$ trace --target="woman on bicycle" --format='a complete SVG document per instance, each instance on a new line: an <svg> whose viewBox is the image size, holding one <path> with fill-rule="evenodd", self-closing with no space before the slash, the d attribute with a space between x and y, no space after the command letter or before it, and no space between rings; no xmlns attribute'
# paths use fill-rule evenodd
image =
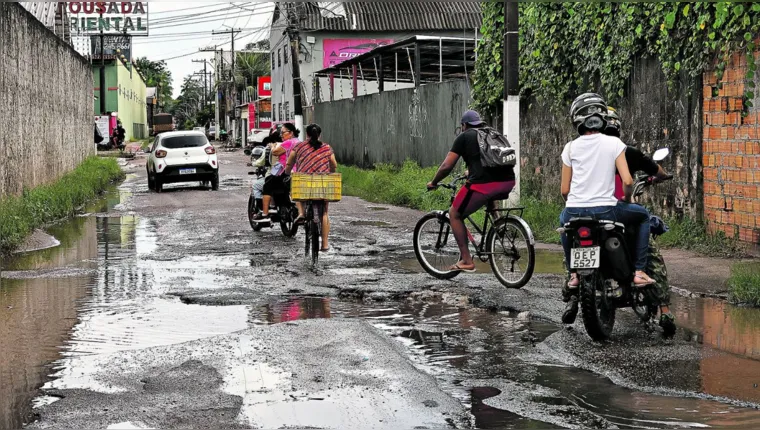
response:
<svg viewBox="0 0 760 430"><path fill-rule="evenodd" d="M294 165L298 165L298 172L305 174L323 174L334 173L337 168L337 162L333 151L329 144L320 141L322 131L320 126L316 124L311 124L306 128L306 132L309 139L298 144L292 151L288 159L284 174L290 174ZM330 228L328 213L328 202L324 202L322 217L322 252L329 251L328 239ZM302 204L298 204L299 214L295 224L302 224L304 220L304 209Z"/></svg>
<svg viewBox="0 0 760 430"><path fill-rule="evenodd" d="M265 180L263 188L263 203L262 213L253 217L254 222L262 224L270 224L270 219L269 212L271 201L273 195L287 193L289 188L284 184L282 175L288 158L295 146L300 142L298 138L299 132L293 123L284 123L280 131L280 136L283 142L275 145L271 155L278 158L278 162L274 164Z"/></svg>

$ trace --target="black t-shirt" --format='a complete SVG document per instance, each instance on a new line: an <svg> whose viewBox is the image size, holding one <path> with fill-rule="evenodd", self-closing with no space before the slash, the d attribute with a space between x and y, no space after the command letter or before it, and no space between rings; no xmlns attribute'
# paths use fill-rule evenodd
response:
<svg viewBox="0 0 760 430"><path fill-rule="evenodd" d="M657 174L659 170L659 166L650 158L644 155L641 151L634 147L628 146L627 145L625 155L629 170L632 176L637 172L642 171L648 175L653 176Z"/></svg>
<svg viewBox="0 0 760 430"><path fill-rule="evenodd" d="M468 182L476 184L494 182L498 182L515 181L514 169L510 167L496 168L486 168L482 166L480 156L480 150L477 137L477 131L473 129L469 129L459 135L454 142L451 151L463 158L469 171Z"/></svg>

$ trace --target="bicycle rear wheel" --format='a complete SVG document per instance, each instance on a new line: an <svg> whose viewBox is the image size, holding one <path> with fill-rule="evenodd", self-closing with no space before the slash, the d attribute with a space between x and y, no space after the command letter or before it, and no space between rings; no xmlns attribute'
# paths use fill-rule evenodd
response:
<svg viewBox="0 0 760 430"><path fill-rule="evenodd" d="M313 219L311 225L312 264L316 266L318 262L320 249L321 235L321 221L323 210L322 202L312 202L313 214Z"/></svg>
<svg viewBox="0 0 760 430"><path fill-rule="evenodd" d="M424 216L419 220L415 228L413 242L415 254L422 268L430 275L438 279L452 279L458 275L460 271L450 271L449 268L456 264L460 258L460 253L448 219L431 213Z"/></svg>
<svg viewBox="0 0 760 430"><path fill-rule="evenodd" d="M535 251L534 246L530 244L528 234L519 222L508 218L499 218L487 234L486 249L490 256L490 265L495 276L507 288L519 289L526 285L531 278L535 267Z"/></svg>

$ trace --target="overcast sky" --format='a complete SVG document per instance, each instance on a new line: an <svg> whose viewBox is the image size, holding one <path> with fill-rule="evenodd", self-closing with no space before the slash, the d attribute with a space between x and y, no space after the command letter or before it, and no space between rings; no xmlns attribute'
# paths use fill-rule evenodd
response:
<svg viewBox="0 0 760 430"><path fill-rule="evenodd" d="M274 2L239 2L229 3L202 1L189 1L179 2L158 0L149 2L150 37L133 37L133 58L146 57L151 60L166 60L174 80L174 97L178 97L180 87L186 75L202 70L203 63L193 63L192 60L211 59L214 54L197 52L202 48L218 45L223 49L230 50L231 35L212 35L213 30L227 30L231 27L245 29L237 36L235 49L240 49L247 43L269 38L269 28Z"/></svg>

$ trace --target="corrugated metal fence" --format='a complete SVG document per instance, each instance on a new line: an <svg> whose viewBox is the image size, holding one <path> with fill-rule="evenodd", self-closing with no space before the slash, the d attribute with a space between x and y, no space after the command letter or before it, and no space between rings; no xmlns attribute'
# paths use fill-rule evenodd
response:
<svg viewBox="0 0 760 430"><path fill-rule="evenodd" d="M440 164L452 145L463 111L467 109L470 99L470 90L466 81L452 81L438 84L423 85L419 88L391 91L332 102L316 104L314 108L314 117L323 129L323 140L329 143L334 149L339 163L369 167L379 163L390 163L399 165L407 159L411 159L426 167Z"/></svg>

